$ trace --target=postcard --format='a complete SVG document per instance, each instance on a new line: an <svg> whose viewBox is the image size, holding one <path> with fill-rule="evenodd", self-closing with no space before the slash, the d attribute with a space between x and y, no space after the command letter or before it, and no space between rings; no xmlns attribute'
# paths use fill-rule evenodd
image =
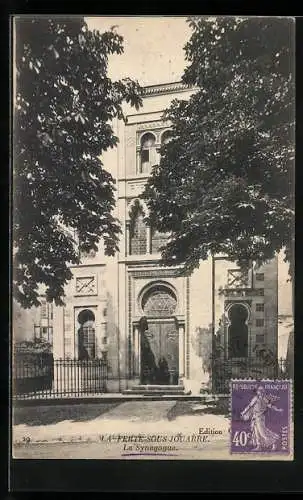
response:
<svg viewBox="0 0 303 500"><path fill-rule="evenodd" d="M13 116L13 212L12 223L13 273L12 296L12 457L18 459L220 460L293 461L294 330L293 309L294 264L294 19L277 17L185 16L17 16L13 17Z"/></svg>

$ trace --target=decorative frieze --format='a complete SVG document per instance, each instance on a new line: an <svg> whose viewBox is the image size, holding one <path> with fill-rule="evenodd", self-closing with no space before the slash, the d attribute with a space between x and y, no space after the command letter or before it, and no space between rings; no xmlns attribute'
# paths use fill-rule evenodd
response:
<svg viewBox="0 0 303 500"><path fill-rule="evenodd" d="M165 94L169 93L187 91L194 90L194 87L190 87L182 82L172 82L174 83L169 83L156 85L148 86L143 89L143 96L145 97L149 96Z"/></svg>
<svg viewBox="0 0 303 500"><path fill-rule="evenodd" d="M133 278L158 278L160 279L166 277L178 277L178 270L172 269L165 269L161 270L157 269L153 270L137 270L137 271L129 269Z"/></svg>
<svg viewBox="0 0 303 500"><path fill-rule="evenodd" d="M169 126L169 122L168 121L158 120L156 121L151 121L144 123L139 123L137 126L137 133L140 133L141 131L158 129L165 128Z"/></svg>
<svg viewBox="0 0 303 500"><path fill-rule="evenodd" d="M131 197L138 196L143 192L144 186L146 181L145 182L145 179L138 181L134 182L128 181L127 186L127 196Z"/></svg>
<svg viewBox="0 0 303 500"><path fill-rule="evenodd" d="M76 277L75 290L76 294L79 295L92 295L96 294L97 290L96 289L96 277L94 276L90 276L88 277Z"/></svg>
<svg viewBox="0 0 303 500"><path fill-rule="evenodd" d="M250 288L246 289L247 288L239 289L232 289L222 288L218 290L219 295L223 295L226 297L231 297L240 298L249 297L264 296L264 290L263 288L253 289Z"/></svg>

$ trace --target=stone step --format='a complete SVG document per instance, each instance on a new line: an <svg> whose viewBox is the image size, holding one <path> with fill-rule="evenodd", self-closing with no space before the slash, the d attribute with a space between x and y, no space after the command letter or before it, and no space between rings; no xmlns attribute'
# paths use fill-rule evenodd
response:
<svg viewBox="0 0 303 500"><path fill-rule="evenodd" d="M161 397L170 396L177 396L184 395L186 394L184 390L176 391L168 391L170 390L165 391L147 390L143 391L128 389L129 390L125 390L121 393L124 395L131 395L136 396L134 395L147 396L163 396Z"/></svg>
<svg viewBox="0 0 303 500"><path fill-rule="evenodd" d="M177 395L185 395L185 390L183 385L175 385L177 386L169 385L161 385L136 385L130 388L123 391L122 394L127 395L135 395L154 396Z"/></svg>

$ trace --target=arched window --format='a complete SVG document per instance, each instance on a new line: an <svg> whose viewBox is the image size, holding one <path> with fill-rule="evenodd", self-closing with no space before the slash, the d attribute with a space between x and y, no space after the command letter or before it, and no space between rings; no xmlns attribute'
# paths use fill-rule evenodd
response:
<svg viewBox="0 0 303 500"><path fill-rule="evenodd" d="M177 300L175 294L169 288L164 285L158 285L145 293L142 299L142 309L145 316L150 317L168 317L172 316L175 312L177 305Z"/></svg>
<svg viewBox="0 0 303 500"><path fill-rule="evenodd" d="M170 141L172 137L172 133L171 130L167 130L165 131L164 131L161 137L161 144L166 144Z"/></svg>
<svg viewBox="0 0 303 500"><path fill-rule="evenodd" d="M229 358L233 358L248 357L248 328L247 324L248 314L247 308L243 304L237 303L231 306L228 311L229 324L228 329Z"/></svg>
<svg viewBox="0 0 303 500"><path fill-rule="evenodd" d="M147 133L142 136L140 146L141 147L140 152L140 173L149 173L151 168L156 162L156 141L155 136L151 133Z"/></svg>
<svg viewBox="0 0 303 500"><path fill-rule="evenodd" d="M153 228L151 228L151 246L150 250L152 254L155 254L160 252L161 247L165 246L166 243L169 236L169 233L164 233L157 230ZM171 140L172 134L171 130L166 130L162 133L161 138L161 144L165 144Z"/></svg>
<svg viewBox="0 0 303 500"><path fill-rule="evenodd" d="M147 227L144 220L144 213L143 209L137 199L132 209L130 223L130 243L129 247L130 255L141 255L147 253Z"/></svg>
<svg viewBox="0 0 303 500"><path fill-rule="evenodd" d="M78 322L80 325L78 332L79 359L79 360L83 360L94 359L96 355L96 350L95 327L95 315L91 310L87 309L80 312L78 316Z"/></svg>

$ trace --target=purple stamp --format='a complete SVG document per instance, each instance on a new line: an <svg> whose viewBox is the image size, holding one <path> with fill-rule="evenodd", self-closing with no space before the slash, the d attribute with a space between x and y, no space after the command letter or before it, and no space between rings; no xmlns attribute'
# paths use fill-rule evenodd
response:
<svg viewBox="0 0 303 500"><path fill-rule="evenodd" d="M230 450L232 454L243 453L249 453L290 454L291 450L290 442L291 406L292 397L291 390L292 386L290 380L232 380L230 384L231 392L231 409Z"/></svg>

